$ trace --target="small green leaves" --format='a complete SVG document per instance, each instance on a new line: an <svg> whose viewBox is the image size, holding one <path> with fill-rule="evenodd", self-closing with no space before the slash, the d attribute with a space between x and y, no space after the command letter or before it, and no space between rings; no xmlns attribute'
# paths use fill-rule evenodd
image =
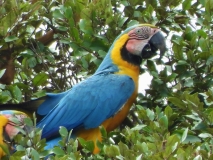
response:
<svg viewBox="0 0 213 160"><path fill-rule="evenodd" d="M179 139L177 135L172 135L168 137L165 147L165 152L163 153L163 157L166 159L177 149L179 141Z"/></svg>
<svg viewBox="0 0 213 160"><path fill-rule="evenodd" d="M115 145L112 145L108 146L104 146L104 153L109 157L115 157L120 155L119 147Z"/></svg>
<svg viewBox="0 0 213 160"><path fill-rule="evenodd" d="M78 138L79 141L82 146L87 150L91 152L93 152L94 148L94 142L92 141L86 141L83 139L82 138Z"/></svg>

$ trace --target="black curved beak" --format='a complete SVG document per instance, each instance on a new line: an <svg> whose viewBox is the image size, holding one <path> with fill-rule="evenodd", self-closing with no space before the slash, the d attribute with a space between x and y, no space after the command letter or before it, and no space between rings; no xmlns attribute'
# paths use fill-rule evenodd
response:
<svg viewBox="0 0 213 160"><path fill-rule="evenodd" d="M154 34L148 43L144 48L142 51L142 58L146 58L144 59L150 58L155 55L156 55L156 51L159 50L160 50L160 59L163 56L167 49L166 48L165 38L164 37L160 31L159 31L155 34Z"/></svg>

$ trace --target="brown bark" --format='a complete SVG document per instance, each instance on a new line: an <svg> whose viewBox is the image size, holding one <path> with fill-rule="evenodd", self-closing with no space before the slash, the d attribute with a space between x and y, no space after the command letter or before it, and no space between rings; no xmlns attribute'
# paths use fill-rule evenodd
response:
<svg viewBox="0 0 213 160"><path fill-rule="evenodd" d="M4 74L0 79L0 83L8 85L11 84L12 80L13 81L15 73L15 68L14 61L11 55L11 53L9 53L5 55L3 54L4 55L0 55L0 69L3 70L1 69L6 69Z"/></svg>

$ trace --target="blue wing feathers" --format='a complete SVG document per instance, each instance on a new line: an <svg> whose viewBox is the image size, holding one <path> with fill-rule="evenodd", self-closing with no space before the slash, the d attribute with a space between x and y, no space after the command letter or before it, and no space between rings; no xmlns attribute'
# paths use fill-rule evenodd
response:
<svg viewBox="0 0 213 160"><path fill-rule="evenodd" d="M47 105L46 108L51 108L51 111L38 123L38 127L43 128L43 137L47 138L52 136L58 134L59 126L65 126L68 130L77 128L82 125L86 129L98 127L103 121L109 118L115 114L123 105L132 94L134 92L135 86L133 80L129 77L124 75L110 74L96 74L73 87L72 89L59 95L53 103L47 102L41 105ZM58 95L49 95L49 102L54 96L54 98ZM46 111L48 109L41 109L40 111ZM48 105L54 105L50 107Z"/></svg>
<svg viewBox="0 0 213 160"><path fill-rule="evenodd" d="M68 91L60 93L47 93L46 98L46 99L39 107L37 111L38 114L41 115L45 115L56 106L59 102L69 91L68 89Z"/></svg>

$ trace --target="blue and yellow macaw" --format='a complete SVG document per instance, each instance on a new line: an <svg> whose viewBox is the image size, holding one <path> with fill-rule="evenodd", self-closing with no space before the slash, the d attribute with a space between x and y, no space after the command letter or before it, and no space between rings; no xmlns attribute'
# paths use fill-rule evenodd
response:
<svg viewBox="0 0 213 160"><path fill-rule="evenodd" d="M69 130L73 129L73 133L76 137L80 137L86 140L92 140L96 144L97 140L101 141L102 139L99 127L102 125L106 130L108 132L113 130L120 125L127 115L138 94L138 82L140 70L140 65L143 59L149 58L156 54L157 50L160 50L160 56L162 56L166 49L165 41L164 37L161 33L160 29L150 24L140 24L131 27L122 32L115 40L103 61L97 70L92 76L78 84L69 90L61 93L55 94L49 93L44 97L17 105L6 104L0 106L0 110L18 110L28 114L31 113L36 112L38 120L37 127L43 128L42 137L48 140L59 136L58 130L60 126L64 126ZM8 120L3 113L0 117L0 144L3 144L2 132L4 126L8 125ZM95 145L94 153L98 153L99 151L98 147Z"/></svg>

